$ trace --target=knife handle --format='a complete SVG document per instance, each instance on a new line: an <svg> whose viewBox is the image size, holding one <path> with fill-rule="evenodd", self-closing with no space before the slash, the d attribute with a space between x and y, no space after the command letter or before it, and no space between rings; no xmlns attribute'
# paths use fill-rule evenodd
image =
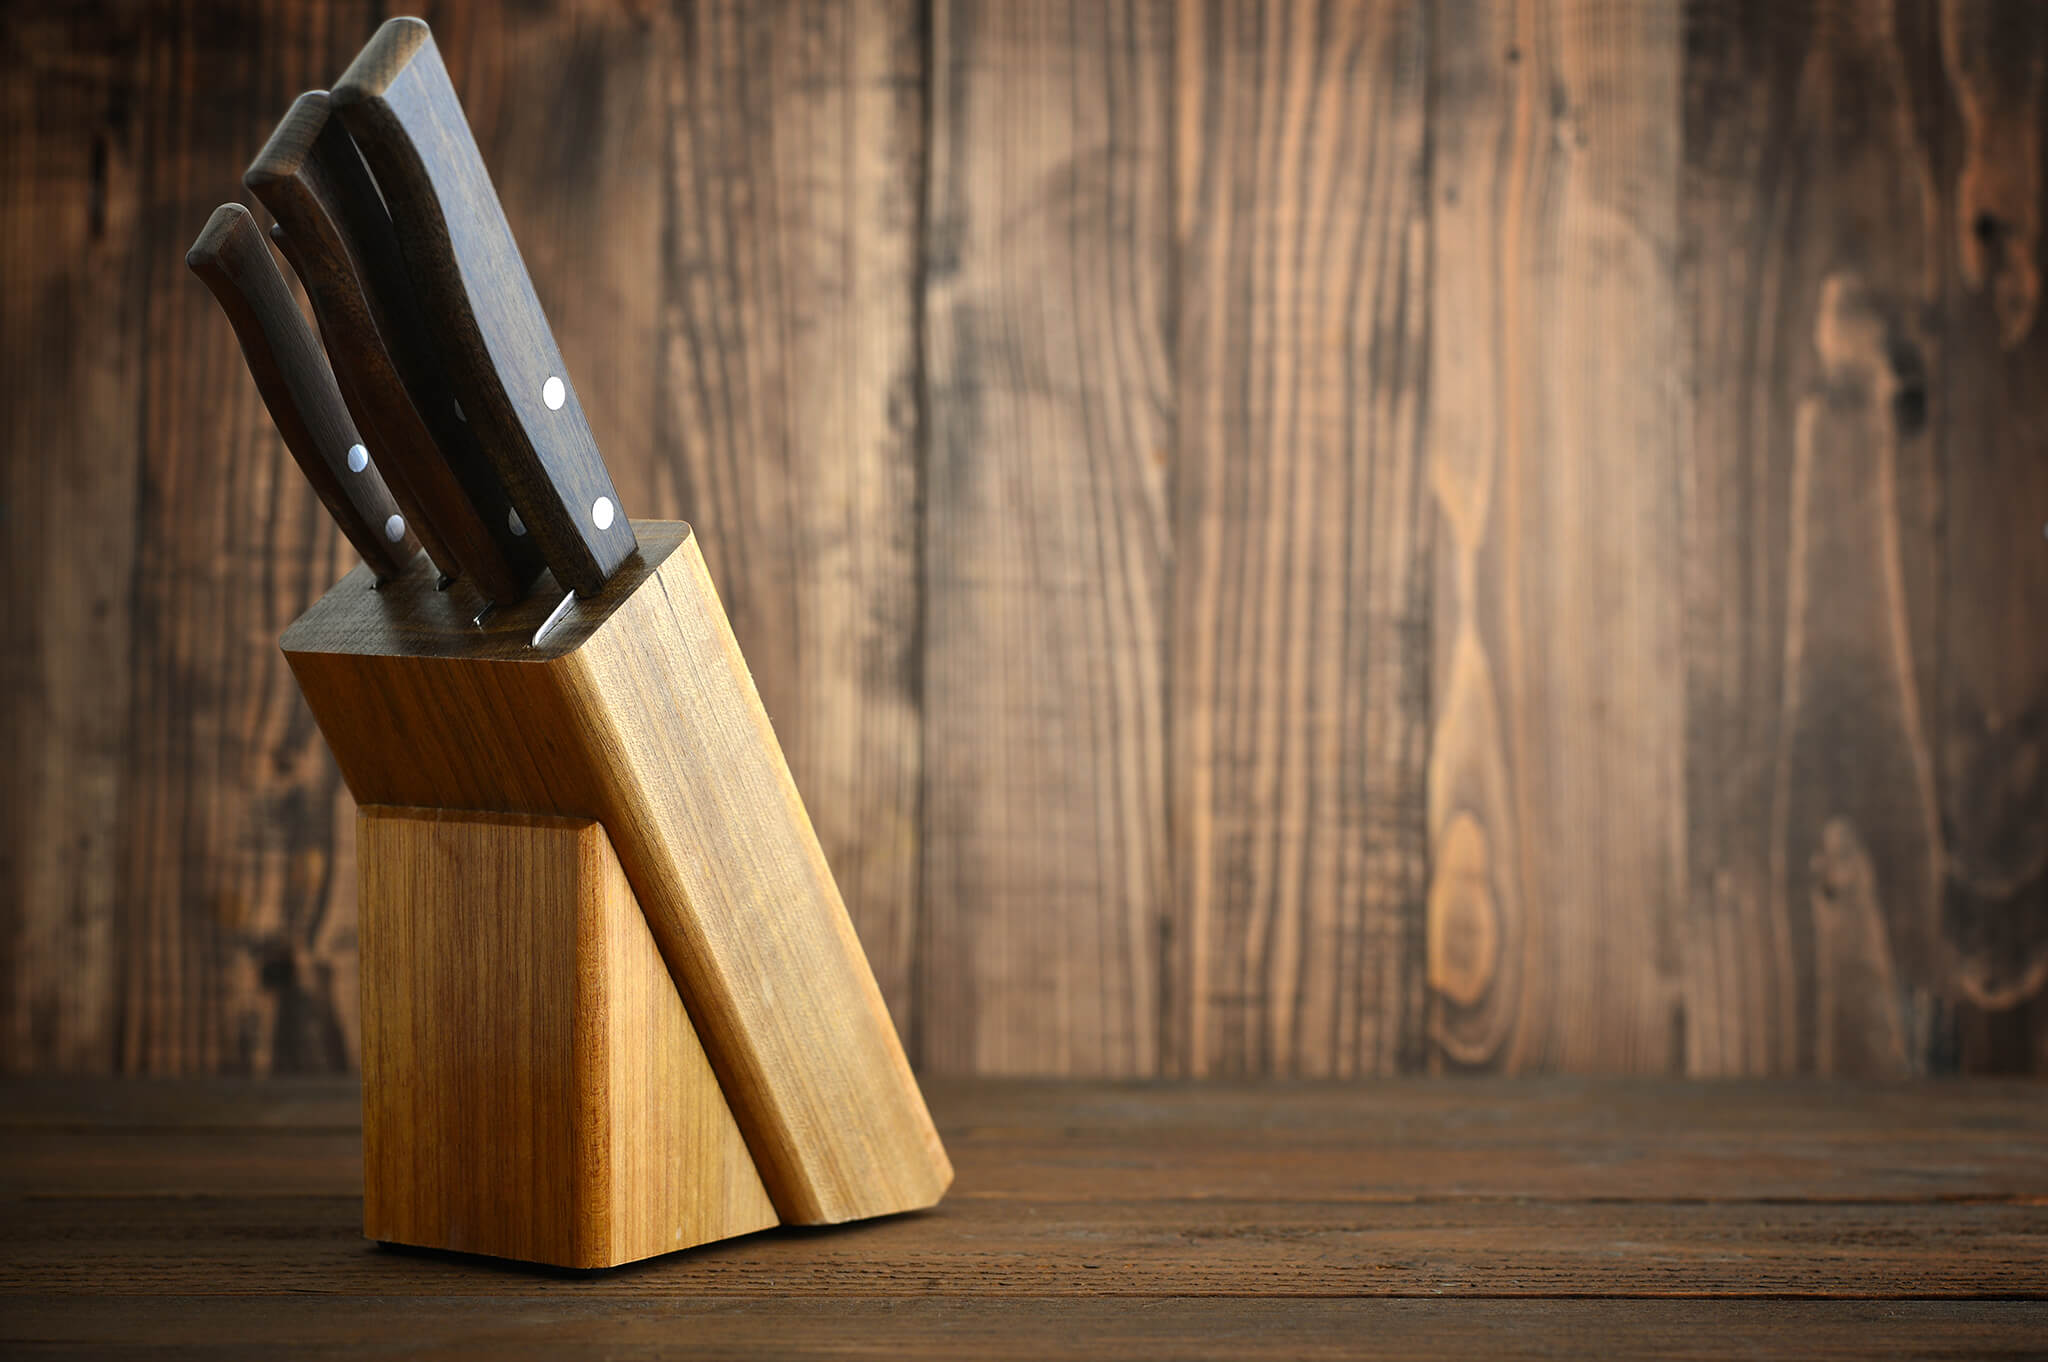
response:
<svg viewBox="0 0 2048 1362"><path fill-rule="evenodd" d="M472 134L425 22L396 17L383 24L336 84L329 99L372 169L390 211L408 271L462 407L559 583L583 595L593 594L638 545L596 445Z"/></svg>
<svg viewBox="0 0 2048 1362"><path fill-rule="evenodd" d="M308 279L319 275L306 265L295 241L273 225L270 238L306 288L320 338L324 341L337 386L369 453L400 511L444 581L461 577L461 566L427 513L405 470L388 410L383 414L365 397L368 391L361 380L360 365L348 363L349 347L335 342L336 331Z"/></svg>
<svg viewBox="0 0 2048 1362"><path fill-rule="evenodd" d="M370 433L382 468L444 575L467 575L489 601L504 605L523 598L542 565L531 536L515 533L506 495L456 409L429 344L425 344L391 224L366 167L339 120L331 118L325 91L302 94L243 176L245 184L278 220L272 234L305 285L345 399L361 427Z"/></svg>
<svg viewBox="0 0 2048 1362"><path fill-rule="evenodd" d="M253 378L286 445L343 532L380 582L398 576L419 549L405 520L368 454L337 388L330 366L247 208L236 202L217 207L188 253L185 262L215 296L234 329Z"/></svg>

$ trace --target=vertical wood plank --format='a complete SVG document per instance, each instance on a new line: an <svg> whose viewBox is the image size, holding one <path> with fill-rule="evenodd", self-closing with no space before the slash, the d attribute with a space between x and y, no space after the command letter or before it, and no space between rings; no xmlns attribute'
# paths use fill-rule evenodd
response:
<svg viewBox="0 0 2048 1362"><path fill-rule="evenodd" d="M933 128L925 290L928 432L926 555L926 947L920 966L926 1004L921 1058L938 1072L1146 1074L1158 1065L1160 942L1170 892L1166 837L1164 676L1169 554L1166 480L1172 384L1167 336L1171 232L1167 153L1171 40L1167 8L1150 0L1042 2L1009 5L937 4L933 40Z"/></svg>
<svg viewBox="0 0 2048 1362"><path fill-rule="evenodd" d="M148 226L138 208L138 159L145 126L139 93L139 15L91 7L17 4L0 15L0 410L7 453L0 471L0 560L9 588L0 602L0 767L10 788L0 810L0 1071L107 1069L113 1063L118 1005L115 991L116 833L126 774L126 733L131 692L129 579L135 518L140 326L136 283Z"/></svg>
<svg viewBox="0 0 2048 1362"><path fill-rule="evenodd" d="M1925 6L1849 3L1703 5L1689 30L1687 195L1698 392L1689 496L1687 653L1691 883L1687 944L1688 1068L1694 1072L1896 1073L1922 1067L1945 1045L1934 911L1940 852L1928 710L1933 694L1937 492L1934 438L1938 281L1927 109Z"/></svg>
<svg viewBox="0 0 2048 1362"><path fill-rule="evenodd" d="M918 1023L913 988L920 836L918 272L924 146L923 11L914 0L863 0L851 6L810 1L782 6L700 5L688 14L660 71L662 241L655 287L660 303L658 427L647 466L661 507L692 522L886 1000L913 1056Z"/></svg>
<svg viewBox="0 0 2048 1362"><path fill-rule="evenodd" d="M1184 916L1173 990L1180 1006L1168 1068L1199 1074L1385 1074L1420 1064L1430 568L1422 456L1428 294L1425 7L1390 4L1264 6L1221 1L1181 9L1176 37L1176 174L1179 245L1171 714L1175 869Z"/></svg>
<svg viewBox="0 0 2048 1362"><path fill-rule="evenodd" d="M2037 1071L2048 1061L2048 320L2042 316L2043 222L2048 213L2048 8L2022 0L1944 0L1940 8L1944 125L1940 253L1944 267L1941 425L1944 539L1941 563L1941 663L1936 774L1946 863L1939 913L1948 984L1960 1009L1956 1061L1962 1068Z"/></svg>
<svg viewBox="0 0 2048 1362"><path fill-rule="evenodd" d="M1656 1071L1674 1064L1674 904L1683 884L1684 834L1678 491L1683 350L1676 280L1680 23L1676 4L1617 0L1469 0L1432 10L1433 264L1428 446L1430 486L1441 515L1429 815L1433 866L1427 913L1432 1040L1444 1068Z"/></svg>
<svg viewBox="0 0 2048 1362"><path fill-rule="evenodd" d="M1779 131L1790 124L1811 34L1811 11L1773 27L1758 6L1693 6L1687 18L1684 209L1688 309L1695 355L1691 472L1686 481L1686 606L1689 902L1686 948L1687 1072L1704 1076L1783 1073L1795 1065L1799 991L1789 920L1773 913L1762 812L1769 807L1769 753L1775 740L1782 669L1785 476L1766 444L1787 400L1775 375L1775 307L1786 277L1785 261L1760 253L1784 231L1769 176L1787 184Z"/></svg>
<svg viewBox="0 0 2048 1362"><path fill-rule="evenodd" d="M146 9L140 45L145 136L135 161L143 228L135 285L140 339L133 440L139 483L133 556L131 662L135 676L117 874L121 1012L118 1065L133 1072L342 1070L351 1062L354 1009L352 896L337 883L334 832L346 796L274 645L281 628L344 570L346 548L281 448L226 326L182 266L183 249L213 206L238 194L241 169L297 91L327 82L375 24L366 5L244 5L193 16L163 5Z"/></svg>

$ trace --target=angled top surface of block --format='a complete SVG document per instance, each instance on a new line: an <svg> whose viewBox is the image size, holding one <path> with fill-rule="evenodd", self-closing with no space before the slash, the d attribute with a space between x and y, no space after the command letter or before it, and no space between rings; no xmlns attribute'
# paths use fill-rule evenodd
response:
<svg viewBox="0 0 2048 1362"><path fill-rule="evenodd" d="M577 600L536 646L531 640L561 600L562 588L545 573L524 600L490 610L478 624L475 619L487 602L464 580L440 591L434 567L422 554L401 575L379 588L367 567L358 566L287 629L279 644L286 653L335 653L371 656L458 658L544 663L574 652L600 630L694 532L685 522L634 522L640 546L594 598Z"/></svg>

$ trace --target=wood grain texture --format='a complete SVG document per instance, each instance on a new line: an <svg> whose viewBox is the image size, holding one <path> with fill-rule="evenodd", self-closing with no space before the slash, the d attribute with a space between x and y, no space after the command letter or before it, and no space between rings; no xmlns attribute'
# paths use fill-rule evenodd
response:
<svg viewBox="0 0 2048 1362"><path fill-rule="evenodd" d="M1570 1357L1595 1338L1618 1353L1714 1361L1732 1353L1788 1351L1813 1359L1859 1359L1875 1346L1909 1355L1996 1356L2025 1348L2048 1322L2048 1308L2036 1302L1570 1301L1275 1299L1253 1301L1180 1298L1151 1302L1063 1297L1011 1301L875 1298L839 1300L830 1312L788 1313L783 1301L668 1294L627 1311L597 1301L487 1302L451 1298L386 1303L370 1318L353 1302L311 1298L179 1296L109 1301L57 1296L22 1297L13 1302L22 1359L72 1357L83 1346L111 1358L196 1354L229 1359L269 1359L309 1347L326 1356L373 1355L398 1331L432 1357L548 1358L587 1349L624 1362L672 1357L677 1336L687 1334L701 1355L744 1358L772 1337L777 1356L799 1359L975 1357L1027 1361L1113 1357L1348 1359L1369 1339L1373 1347L1414 1359ZM221 1340L223 1318L233 1319L234 1342Z"/></svg>
<svg viewBox="0 0 2048 1362"><path fill-rule="evenodd" d="M1593 1182L1606 1202L1910 1204L2037 1200L2048 1195L2048 1162L2039 1158L2038 1085L2032 1080L1969 1080L1940 1086L1849 1080L1820 1085L1781 1080L1488 1080L1480 1092L1427 1078L1349 1083L1224 1080L1148 1085L929 1078L924 1085L936 1119L964 1174L945 1203L1164 1199L1371 1204L1435 1202L1575 1202ZM0 1116L10 1160L0 1170L0 1195L152 1197L179 1195L352 1197L362 1190L361 1100L355 1086L324 1079L157 1081L125 1092L98 1079L15 1083Z"/></svg>
<svg viewBox="0 0 2048 1362"><path fill-rule="evenodd" d="M1800 997L1789 923L1773 909L1767 823L1777 717L1768 698L1780 693L1786 484L1781 457L1768 452L1789 405L1777 373L1780 340L1756 322L1781 315L1776 292L1796 280L1781 261L1789 244L1778 201L1810 168L1782 169L1801 70L1811 54L1807 28L1773 26L1764 6L1725 6L1688 15L1684 198L1695 380L1686 539L1688 929L1685 946L1688 1071L1711 1076L1790 1072L1796 1067Z"/></svg>
<svg viewBox="0 0 2048 1362"><path fill-rule="evenodd" d="M366 572L353 573L292 627L281 646L356 798L367 803L596 818L608 831L783 1221L828 1223L931 1206L952 1178L949 1165L688 526L675 522L640 522L640 553L536 647L521 646L531 627L511 611L476 630L418 572L370 592Z"/></svg>
<svg viewBox="0 0 2048 1362"><path fill-rule="evenodd" d="M1479 0L1432 10L1432 228L1428 480L1440 517L1428 809L1432 862L1427 914L1431 1063L1447 1068L1656 1070L1680 1063L1675 904L1684 876L1683 670L1680 651L1680 336L1676 292L1680 29L1677 4Z"/></svg>
<svg viewBox="0 0 2048 1362"><path fill-rule="evenodd" d="M1609 1203L1583 1198L1567 1204L1436 1202L1354 1205L1288 1200L1269 1204L1174 1198L983 1200L829 1232L782 1231L712 1244L684 1255L581 1281L443 1255L378 1252L362 1241L354 1197L75 1198L55 1206L21 1202L19 1242L0 1249L0 1286L12 1293L126 1295L143 1268L153 1295L211 1295L230 1281L262 1283L263 1292L425 1300L449 1296L497 1298L509 1305L557 1296L632 1307L653 1290L781 1300L790 1312L829 1314L839 1300L872 1296L1019 1300L1097 1296L1126 1300L1409 1297L1782 1298L1816 1300L2040 1300L2044 1232L2038 1208L2010 1202L1944 1205Z"/></svg>
<svg viewBox="0 0 2048 1362"><path fill-rule="evenodd" d="M922 1021L912 974L918 946L921 809L919 258L925 137L924 6L908 0L696 5L675 32L659 31L664 61L650 101L664 175L660 198L621 182L609 200L642 201L659 220L659 406L640 469L658 506L690 509L706 559L888 1006L915 1057ZM530 197L569 206L536 175ZM620 228L610 214L588 231L608 236ZM612 81L620 63L609 55L602 69Z"/></svg>
<svg viewBox="0 0 2048 1362"><path fill-rule="evenodd" d="M119 128L134 109L132 155L111 157L103 180L109 203L135 203L134 250L117 266L129 304L111 316L130 336L132 403L90 416L87 439L56 436L53 449L95 493L95 506L61 531L92 533L94 520L133 508L118 530L124 545L87 574L94 583L120 572L107 618L124 620L129 691L118 833L107 848L118 888L108 929L119 950L110 982L118 1001L111 1064L130 1073L331 1071L354 1063L356 987L351 894L353 809L271 642L354 558L283 449L212 302L182 266L182 251L212 208L233 194L240 166L297 92L324 82L372 20L362 6L276 6L262 23L193 23L169 8L149 9L133 22L71 7L44 58L61 70L71 49L123 52L139 76L100 91ZM16 963L70 981L79 968L61 955ZM69 191L92 203L91 177ZM203 98L190 82L206 71Z"/></svg>
<svg viewBox="0 0 2048 1362"><path fill-rule="evenodd" d="M581 1268L607 1267L774 1225L777 1217L604 829L590 820L363 807L359 824L359 911L364 997L364 1234L371 1239Z"/></svg>
<svg viewBox="0 0 2048 1362"><path fill-rule="evenodd" d="M1412 6L1213 5L1180 10L1175 71L1179 250L1171 706L1177 924L1177 1052L1166 1064L1185 1073L1384 1074L1415 1068L1422 1058L1422 904L1426 885L1423 777L1428 744L1429 523L1422 472L1429 269L1425 149L1426 15Z"/></svg>
<svg viewBox="0 0 2048 1362"><path fill-rule="evenodd" d="M1617 1351L1721 1357L1740 1347L1817 1356L2031 1354L2044 1330L2048 1113L2033 1082L1802 1084L1560 1081L1130 1084L935 1081L934 1116L960 1159L962 1193L931 1212L827 1232L776 1230L594 1277L545 1274L471 1257L374 1252L356 1235L353 1149L321 1145L354 1110L352 1083L12 1085L0 1090L0 1170L39 1169L43 1182L0 1184L11 1231L0 1244L0 1343L10 1355L216 1353L229 1344L341 1356L389 1351L393 1337L443 1356L649 1355L682 1339L708 1355L1356 1357L1362 1342L1407 1355L1581 1356L1590 1337Z"/></svg>
<svg viewBox="0 0 2048 1362"><path fill-rule="evenodd" d="M1697 369L1688 558L1689 833L1693 897L1686 945L1689 1067L1698 1072L1900 1073L1948 1067L1949 1028L1936 905L1942 858L1932 726L1937 667L1939 374L1954 371L1935 322L1942 269L1934 234L1938 202L1929 146L1925 13L1907 5L1724 6L1695 16L1686 197L1694 242Z"/></svg>
<svg viewBox="0 0 2048 1362"><path fill-rule="evenodd" d="M924 298L928 412L925 511L925 925L919 975L926 1008L922 1061L939 1072L1147 1073L1159 1065L1162 940L1174 927L1167 833L1165 647L1169 601L1170 213L1167 134L1172 29L1167 6L1149 1L1048 3L936 6L932 42L932 136Z"/></svg>
<svg viewBox="0 0 2048 1362"><path fill-rule="evenodd" d="M0 768L14 793L0 800L0 1070L113 1070L122 1056L122 940L134 886L120 862L136 770L129 756L135 705L159 685L146 667L137 686L130 599L143 449L134 432L143 390L143 324L151 248L173 252L181 245L144 211L148 73L139 52L146 16L129 10L83 42L64 8L15 6L0 20L0 356L0 418L7 454L0 462L0 572L38 589L0 592L0 695ZM159 267L190 287L173 254ZM188 239L206 209L175 233Z"/></svg>
<svg viewBox="0 0 2048 1362"><path fill-rule="evenodd" d="M2030 0L1506 0L959 6L924 0L444 3L424 9L626 508L691 520L912 1059L930 1069L1133 1074L1625 1069L1713 1074L2040 1071L2048 1058L2041 714L2048 667L2039 413L2044 21ZM226 334L176 258L298 92L330 85L385 14L353 0L16 4L0 11L5 570L0 698L0 800L0 1069L278 1073L345 1070L355 1052L352 805L269 644L349 556L278 449Z"/></svg>
<svg viewBox="0 0 2048 1362"><path fill-rule="evenodd" d="M2041 1072L2048 1064L2048 646L2048 434L2048 318L2042 317L2043 224L2048 215L2048 164L2044 164L2044 129L2048 129L2048 9L2013 1L1963 4L1948 0L1938 12L1944 140L1936 153L1943 193L1936 246L1945 279L1938 312L1944 362L1938 400L1943 538L1939 568L1939 669L1929 723L1943 852L1936 976L1957 1009L1956 1063L1963 1067Z"/></svg>

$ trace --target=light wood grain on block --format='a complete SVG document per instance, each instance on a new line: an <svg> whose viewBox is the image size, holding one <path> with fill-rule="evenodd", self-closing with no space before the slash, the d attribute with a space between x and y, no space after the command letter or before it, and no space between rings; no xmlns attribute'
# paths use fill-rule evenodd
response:
<svg viewBox="0 0 2048 1362"><path fill-rule="evenodd" d="M772 1226L778 1219L604 830L592 820L370 807L359 816L360 916L364 1028L365 1234L376 1239L584 1268L605 1267Z"/></svg>
<svg viewBox="0 0 2048 1362"><path fill-rule="evenodd" d="M604 824L783 1222L829 1223L932 1206L952 1179L949 1164L688 525L637 523L641 548L594 599L579 600L538 648L529 641L560 593L544 588L472 626L461 588L441 593L422 567L372 592L368 573L353 573L287 631L282 646L352 791L361 803L591 817Z"/></svg>

